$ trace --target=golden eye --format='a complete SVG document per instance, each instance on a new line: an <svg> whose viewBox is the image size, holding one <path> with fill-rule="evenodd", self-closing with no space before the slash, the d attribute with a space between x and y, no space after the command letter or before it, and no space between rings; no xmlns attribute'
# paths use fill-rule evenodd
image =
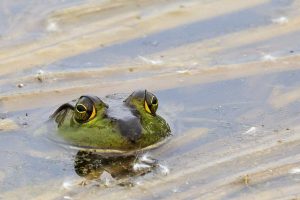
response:
<svg viewBox="0 0 300 200"><path fill-rule="evenodd" d="M152 114L152 113L145 99L144 103L145 109L148 113Z"/></svg>
<svg viewBox="0 0 300 200"><path fill-rule="evenodd" d="M148 93L145 89L145 96L144 105L146 112L151 113L149 114L155 115L156 113L156 111L158 107L158 101L157 97L153 94L149 92Z"/></svg>
<svg viewBox="0 0 300 200"><path fill-rule="evenodd" d="M81 96L83 97L80 97L75 107L75 112L74 116L75 120L79 123L84 123L92 119L96 116L96 110L94 104L92 100L86 96Z"/></svg>
<svg viewBox="0 0 300 200"><path fill-rule="evenodd" d="M91 116L90 114L89 120L93 119L96 115L96 111L95 106L93 106L93 110Z"/></svg>

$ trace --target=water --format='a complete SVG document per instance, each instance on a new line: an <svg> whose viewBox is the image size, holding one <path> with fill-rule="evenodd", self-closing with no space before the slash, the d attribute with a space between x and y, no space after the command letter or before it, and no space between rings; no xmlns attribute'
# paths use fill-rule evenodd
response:
<svg viewBox="0 0 300 200"><path fill-rule="evenodd" d="M40 4L29 1L25 3L3 1L1 5L0 34L0 114L1 120L0 127L0 199L93 199L100 196L107 199L299 199L299 177L300 158L299 154L300 80L298 39L299 1L270 1L258 0L250 2L225 1L175 1L127 2L87 1L56 1ZM145 88L154 92L161 103L158 111L171 125L173 135L168 143L150 153L169 173L165 174L157 169L145 175L133 178L134 186L129 188L115 184L107 186L78 176L74 167L77 151L59 145L45 137L51 130L44 127L48 118L59 105L85 94L101 96L114 93L130 93L134 90Z"/></svg>

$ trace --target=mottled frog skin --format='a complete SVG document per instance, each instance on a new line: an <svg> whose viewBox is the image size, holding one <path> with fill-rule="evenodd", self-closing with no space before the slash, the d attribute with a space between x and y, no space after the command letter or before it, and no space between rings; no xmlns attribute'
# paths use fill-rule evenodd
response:
<svg viewBox="0 0 300 200"><path fill-rule="evenodd" d="M146 90L134 91L130 96L125 99L117 95L110 95L105 97L106 102L95 96L83 96L69 103L64 104L57 109L51 116L57 124L57 134L67 143L73 146L83 149L107 152L118 153L135 152L135 151L154 147L161 143L170 135L171 131L167 122L160 116L156 114L158 106L158 100L156 96Z"/></svg>

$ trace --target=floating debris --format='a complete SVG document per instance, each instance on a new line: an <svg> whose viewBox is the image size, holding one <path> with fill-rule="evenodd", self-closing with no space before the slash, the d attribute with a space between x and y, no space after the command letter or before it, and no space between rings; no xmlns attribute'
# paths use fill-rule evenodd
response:
<svg viewBox="0 0 300 200"><path fill-rule="evenodd" d="M44 78L44 73L46 73L42 70L39 70L36 75L36 79L41 82L43 82Z"/></svg>
<svg viewBox="0 0 300 200"><path fill-rule="evenodd" d="M281 16L281 17L273 19L272 20L273 23L280 24L280 25L288 23L288 21L289 21L287 17Z"/></svg>
<svg viewBox="0 0 300 200"><path fill-rule="evenodd" d="M163 64L163 61L161 60L152 60L142 56L139 56L137 57L146 63L148 63L154 65L159 65Z"/></svg>
<svg viewBox="0 0 300 200"><path fill-rule="evenodd" d="M23 88L24 86L24 84L22 83L20 83L16 86L19 88Z"/></svg>

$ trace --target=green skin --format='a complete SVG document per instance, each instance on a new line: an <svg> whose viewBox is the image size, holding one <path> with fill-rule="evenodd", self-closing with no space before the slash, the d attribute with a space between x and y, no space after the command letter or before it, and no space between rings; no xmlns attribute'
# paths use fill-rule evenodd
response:
<svg viewBox="0 0 300 200"><path fill-rule="evenodd" d="M61 106L64 108L59 108L52 116L58 124L58 135L64 139L64 141L74 146L90 149L102 149L108 151L113 150L125 152L130 151L136 151L155 144L162 141L171 134L170 127L164 119L155 113L149 113L145 107L145 102L146 98L151 98L152 93L145 91L138 91L131 94L123 103L123 105L128 111L127 117L119 119L109 115L109 107L102 101L98 99L94 104L96 112L96 114L94 118L83 123L75 120L76 110L73 106ZM136 120L134 124L127 123L128 118ZM120 128L120 119L124 125L123 128ZM135 127L139 127L137 132Z"/></svg>

